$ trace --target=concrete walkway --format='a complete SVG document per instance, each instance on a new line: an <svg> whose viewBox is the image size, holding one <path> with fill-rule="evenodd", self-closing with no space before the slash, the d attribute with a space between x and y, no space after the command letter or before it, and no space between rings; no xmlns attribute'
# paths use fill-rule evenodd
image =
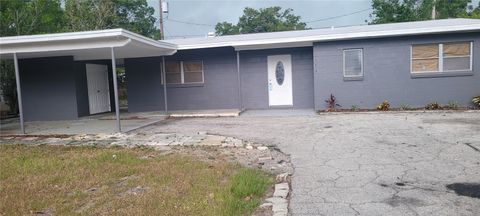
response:
<svg viewBox="0 0 480 216"><path fill-rule="evenodd" d="M295 170L292 185L291 212L296 215L480 215L480 199L458 195L445 187L449 184L469 182L480 184L480 112L436 112L434 113L391 113L292 115L288 116L276 115L244 115L237 118L211 118L171 119L144 129L150 132L170 132L195 133L200 130L213 134L220 134L258 142L276 144L286 153L290 154Z"/></svg>

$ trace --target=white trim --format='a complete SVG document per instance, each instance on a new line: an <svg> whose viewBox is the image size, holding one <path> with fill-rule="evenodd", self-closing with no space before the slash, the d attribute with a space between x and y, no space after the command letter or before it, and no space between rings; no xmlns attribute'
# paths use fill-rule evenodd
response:
<svg viewBox="0 0 480 216"><path fill-rule="evenodd" d="M131 39L150 45L162 48L175 49L178 47L174 44L162 41L157 41L153 39L146 37L140 35L129 31L124 29L109 29L105 30L90 31L76 32L60 33L48 34L30 35L20 36L0 37L0 45L4 46L9 45L27 43L52 42L66 41L75 40L83 40L105 38L116 38L123 37ZM111 47L106 45L105 47Z"/></svg>
<svg viewBox="0 0 480 216"><path fill-rule="evenodd" d="M180 68L181 80L181 84L185 84L184 75L184 68L183 61L180 61Z"/></svg>
<svg viewBox="0 0 480 216"><path fill-rule="evenodd" d="M313 42L309 41L306 42L290 43L266 44L262 45L248 45L238 46L234 46L236 52L237 51L253 50L264 49L285 48L292 48L307 47L311 47L313 46Z"/></svg>
<svg viewBox="0 0 480 216"><path fill-rule="evenodd" d="M439 43L438 46L438 71L439 71L443 72L444 70L444 61L443 57L444 57L443 43Z"/></svg>
<svg viewBox="0 0 480 216"><path fill-rule="evenodd" d="M347 49L343 49L343 77L346 78L356 78L363 77L364 75L364 62L363 57L364 59L363 52L363 48L351 48ZM360 51L360 57L361 71L360 75L346 75L346 69L345 62L346 64L345 57L345 52L349 52L347 51Z"/></svg>
<svg viewBox="0 0 480 216"><path fill-rule="evenodd" d="M474 43L472 40L470 43L470 71L473 71L473 54L474 56L473 47Z"/></svg>
<svg viewBox="0 0 480 216"><path fill-rule="evenodd" d="M480 31L480 23L456 24L450 24L448 23L442 26L438 25L433 27L417 27L413 26L405 28L393 28L386 30L372 30L368 31L369 26L364 26L365 30L351 32L332 34L323 33L310 35L296 35L296 32L312 31L312 32L317 30L309 30L295 31L288 33L283 32L267 33L261 33L230 36L223 36L205 39L201 38L197 43L186 43L182 44L182 39L172 40L166 40L169 42L177 44L177 49L180 50L207 48L230 46L236 47L247 46L251 49L256 45L266 46L271 45L291 43L316 42L333 41L341 40L362 39L401 36L410 36L430 34L442 34L454 32L476 32ZM333 31L350 28L351 27L342 27L331 30ZM272 36L269 38L265 38L257 39L254 37L261 36ZM233 39L220 41L219 39L229 37ZM441 20L437 20L435 21L423 21L426 22L444 22ZM378 24L383 25L395 26L399 24ZM277 36L283 34L285 36ZM183 39L187 41L190 39ZM469 19L464 20L471 21Z"/></svg>

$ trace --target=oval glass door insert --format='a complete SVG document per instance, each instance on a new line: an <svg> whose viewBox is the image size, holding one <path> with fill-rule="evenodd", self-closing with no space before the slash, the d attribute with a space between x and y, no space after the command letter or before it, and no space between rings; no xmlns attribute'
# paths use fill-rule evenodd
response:
<svg viewBox="0 0 480 216"><path fill-rule="evenodd" d="M275 77L276 75L276 80L278 84L278 85L282 85L284 81L285 75L284 66L282 62L280 61L279 61L276 66Z"/></svg>

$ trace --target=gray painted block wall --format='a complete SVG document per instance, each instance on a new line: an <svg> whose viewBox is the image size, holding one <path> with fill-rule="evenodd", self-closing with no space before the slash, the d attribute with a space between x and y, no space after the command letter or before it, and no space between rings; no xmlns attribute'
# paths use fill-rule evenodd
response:
<svg viewBox="0 0 480 216"><path fill-rule="evenodd" d="M167 87L168 106L169 110L213 109L227 109L238 108L238 101L236 59L236 55L233 48L220 48L216 49L211 49L180 51L174 55L166 57L166 61L179 61L202 60L204 67L204 84L169 84ZM161 83L161 57L154 57L152 58L147 58L125 59L125 65L127 80L127 96L129 112L135 112L164 110L163 87Z"/></svg>
<svg viewBox="0 0 480 216"><path fill-rule="evenodd" d="M238 85L236 61L236 54L232 48L214 48L210 49L180 51L174 55L166 57L166 61L171 60L185 61L192 60L202 60L204 69L204 84L178 85L168 85L167 95L168 99L168 107L172 110L184 110L207 109L234 109L239 107L238 92Z"/></svg>
<svg viewBox="0 0 480 216"><path fill-rule="evenodd" d="M161 57L154 57L152 58L139 58L125 59L125 67L127 83L127 89L128 111L131 112L140 112L164 110L163 87L161 84Z"/></svg>
<svg viewBox="0 0 480 216"><path fill-rule="evenodd" d="M168 106L169 110L214 109L235 109L239 108L238 84L236 54L233 48L215 48L198 50L180 51L175 55L166 57L166 61L172 60L177 61L202 60L204 65L204 84L167 85ZM267 56L272 55L279 55L288 54L292 55L293 91L293 108L313 108L313 56L311 47L284 49L275 49L256 51L240 51L240 57L243 107L249 109L269 109L268 103L267 80ZM126 59L125 64L127 79L127 95L130 112L164 110L163 97L163 87L161 83L161 57Z"/></svg>
<svg viewBox="0 0 480 216"><path fill-rule="evenodd" d="M350 109L353 104L361 108L374 108L384 100L388 100L394 108L406 103L412 107L424 107L427 103L435 101L444 105L453 100L457 101L464 106L469 105L472 97L480 93L480 33L470 33L468 34L459 34L390 38L366 40L346 41L318 43L314 44L315 84L315 110L322 110L326 108L325 101L331 93L337 98L342 108ZM474 41L473 64L473 75L467 76L438 77L424 78L412 78L410 72L410 48L412 44L447 42L455 41ZM364 59L364 80L343 81L343 49L362 48Z"/></svg>
<svg viewBox="0 0 480 216"><path fill-rule="evenodd" d="M19 60L19 68L25 121L61 120L77 119L78 116L77 107L75 73L73 57L50 57L47 58L23 59Z"/></svg>
<svg viewBox="0 0 480 216"><path fill-rule="evenodd" d="M291 55L292 59L293 108L313 108L313 60L312 47L305 47L301 48L292 48L244 51L240 51L240 66L242 85L242 97L244 108L249 109L266 109L270 108L268 98L268 87L267 83L268 79L267 64L267 57L270 55Z"/></svg>

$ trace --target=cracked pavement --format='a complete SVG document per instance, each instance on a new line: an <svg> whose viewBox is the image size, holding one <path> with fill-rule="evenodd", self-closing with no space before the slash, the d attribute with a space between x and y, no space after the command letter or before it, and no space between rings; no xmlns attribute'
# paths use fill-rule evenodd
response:
<svg viewBox="0 0 480 216"><path fill-rule="evenodd" d="M480 183L480 152L474 149L480 149L480 112L406 112L389 112L387 113L349 113L312 115L264 116L249 115L233 118L204 118L170 119L142 130L164 132L195 133L199 131L235 137L265 144L275 144L284 152L290 155L295 170L292 180L292 193L290 208L292 215L480 215L480 199L458 195L444 187L448 184L463 182Z"/></svg>

